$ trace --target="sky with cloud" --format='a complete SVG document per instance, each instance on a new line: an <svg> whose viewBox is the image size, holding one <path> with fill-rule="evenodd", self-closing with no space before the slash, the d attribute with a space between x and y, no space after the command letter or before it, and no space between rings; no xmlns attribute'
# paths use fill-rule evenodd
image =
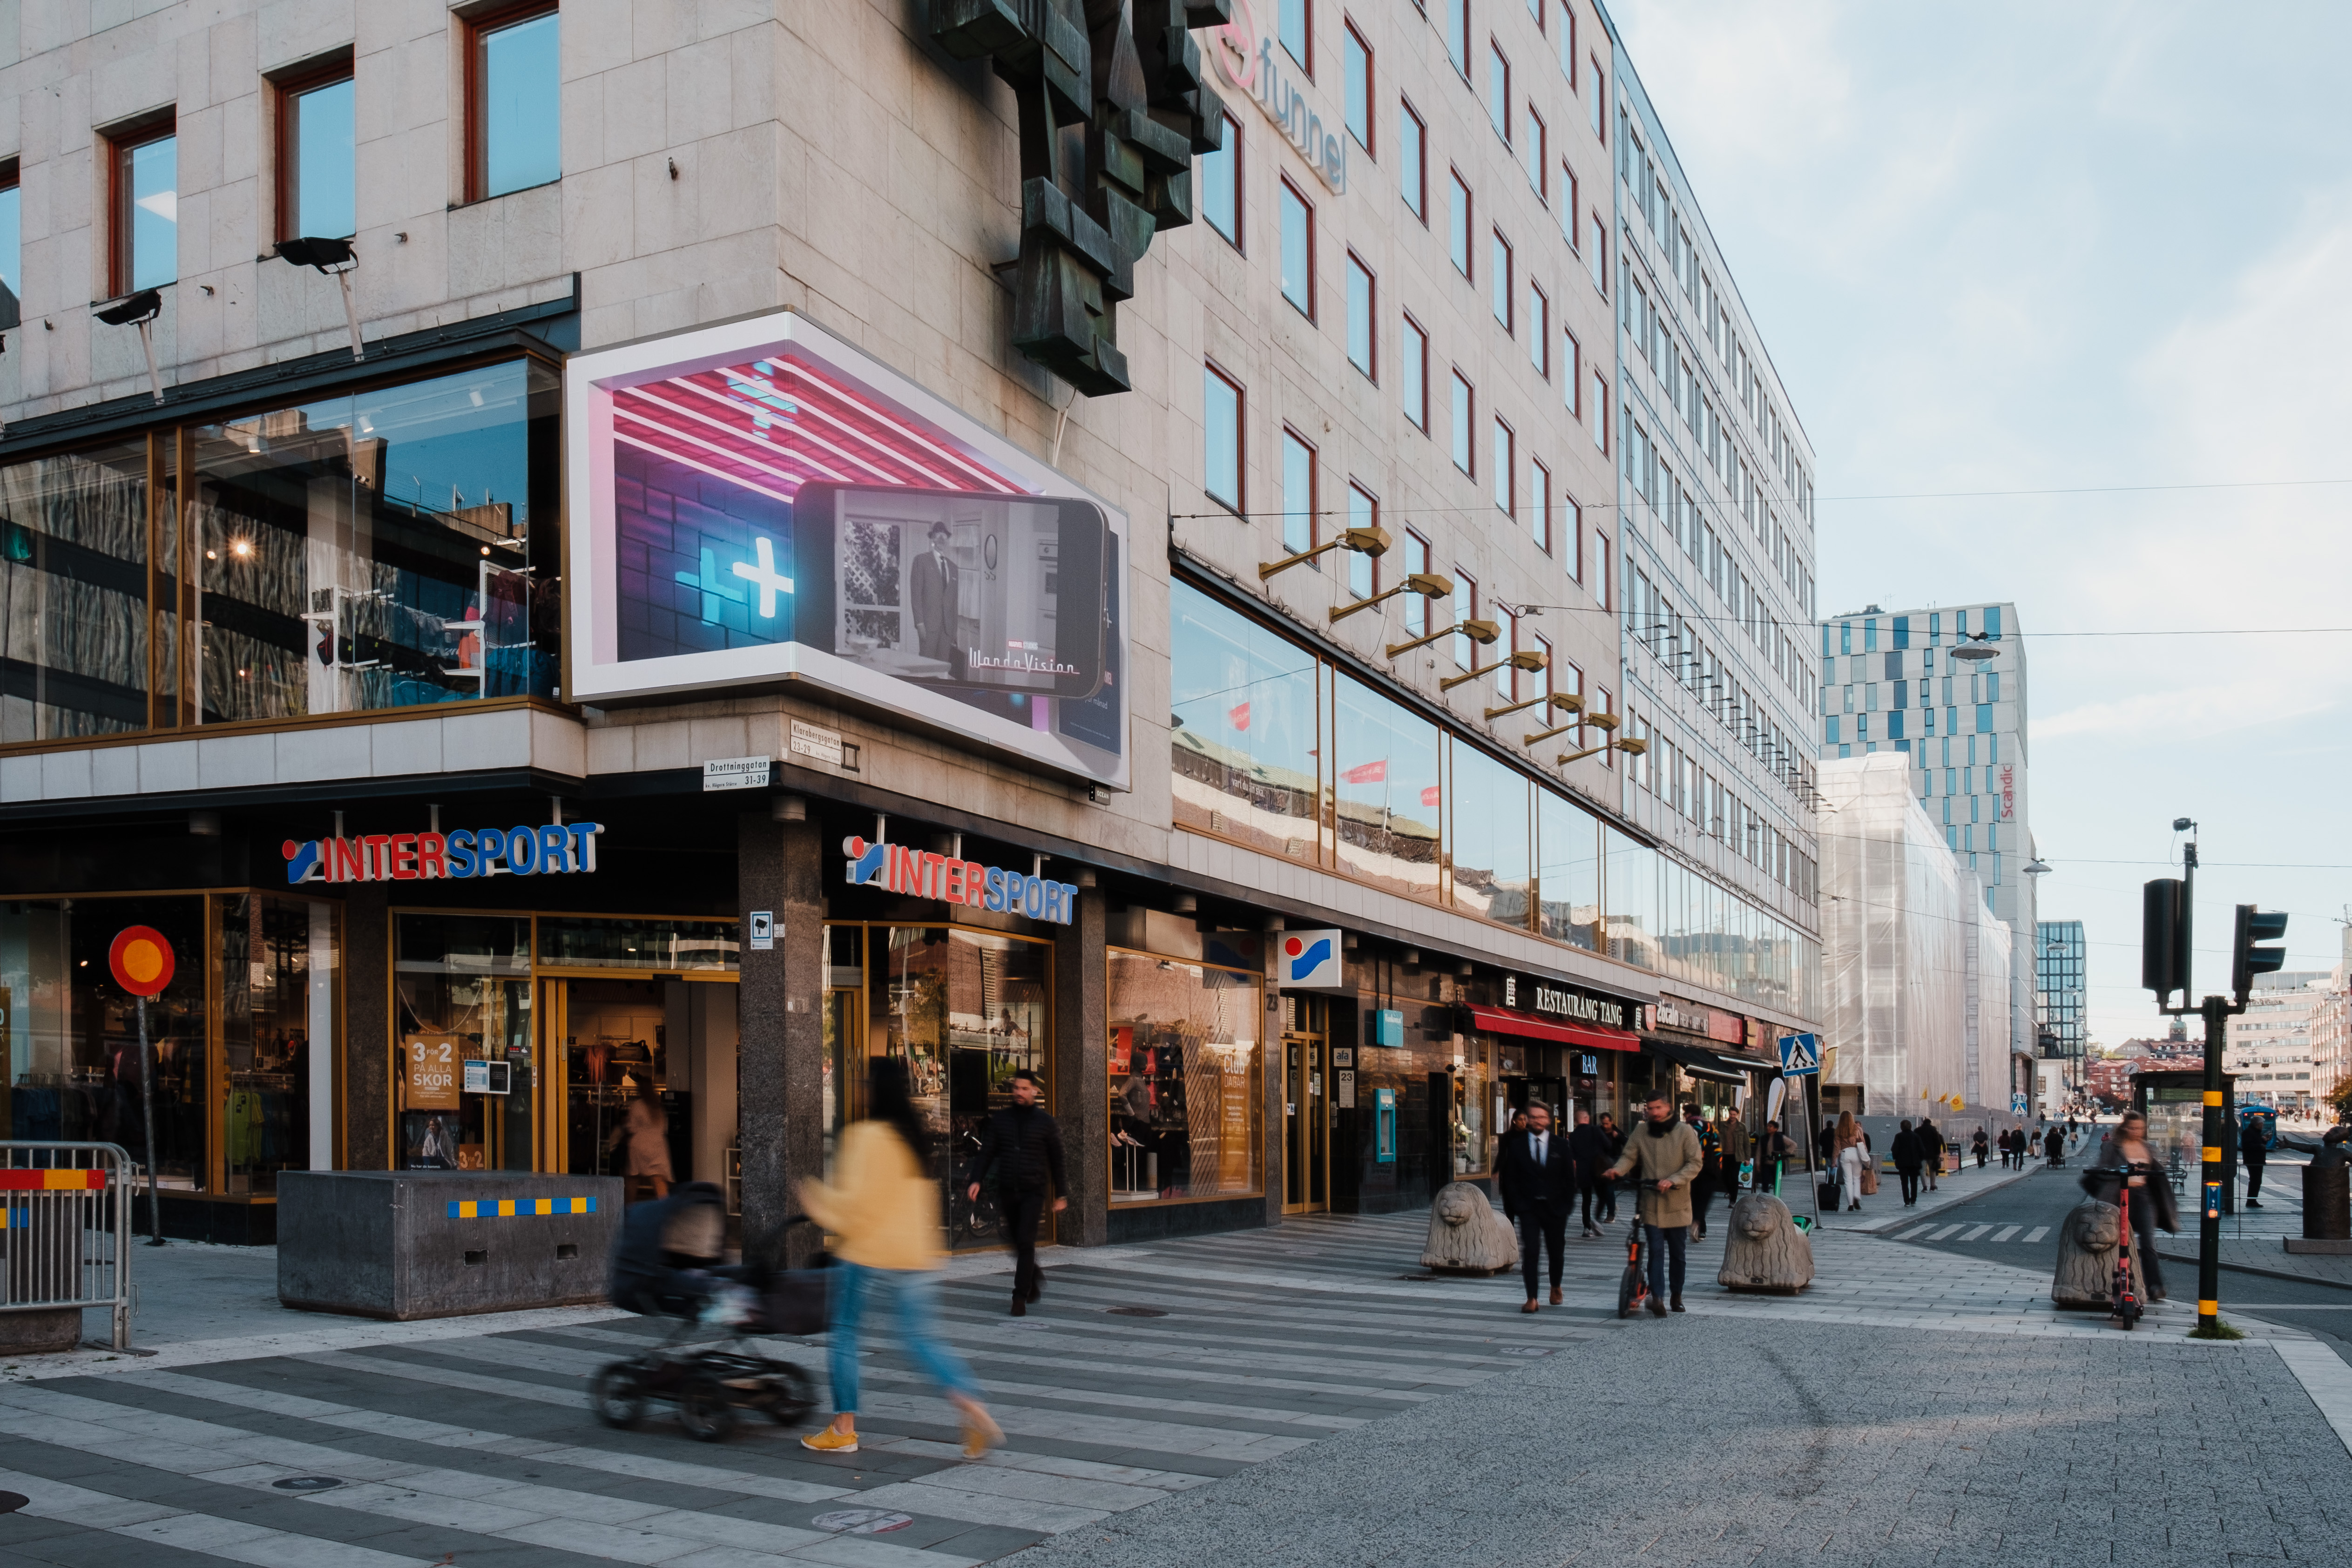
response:
<svg viewBox="0 0 2352 1568"><path fill-rule="evenodd" d="M1934 4L1877 0L1613 0L1611 10L1818 456L1821 610L2014 600L2026 637L2032 828L2044 859L2041 916L2087 922L2093 1039L2106 1043L2162 1030L2138 982L2139 885L2178 858L2174 816L2200 821L2199 991L2224 990L2233 903L2290 910L2291 967L2327 968L2339 959L2352 889L2351 750L2352 631L2293 633L2279 628L2352 627L2352 5L2254 0L2234 7L2159 3Z"/></svg>

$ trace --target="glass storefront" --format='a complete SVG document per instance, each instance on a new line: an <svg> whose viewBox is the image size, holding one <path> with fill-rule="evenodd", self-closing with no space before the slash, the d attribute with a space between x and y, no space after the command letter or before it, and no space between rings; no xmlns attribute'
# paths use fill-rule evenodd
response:
<svg viewBox="0 0 2352 1568"><path fill-rule="evenodd" d="M404 1169L531 1170L538 1168L536 1126L538 1075L534 1067L530 917L403 912L394 916L393 1103L396 1113L394 1163ZM500 1065L502 1076L477 1069L468 1077L467 1062Z"/></svg>
<svg viewBox="0 0 2352 1568"><path fill-rule="evenodd" d="M559 377L551 366L518 359L4 465L0 471L0 744L551 693L557 676L556 609Z"/></svg>
<svg viewBox="0 0 2352 1568"><path fill-rule="evenodd" d="M0 902L0 1062L5 1065L5 1126L15 1141L114 1142L148 1163L137 1000L114 983L108 954L116 934L133 924L152 927L170 942L175 960L171 984L145 1007L152 1059L153 1163L162 1189L234 1199L273 1193L278 1172L314 1164L313 1130L332 1096L331 1066L338 1035L334 992L339 911L326 903L239 891Z"/></svg>
<svg viewBox="0 0 2352 1568"><path fill-rule="evenodd" d="M1115 949L1107 953L1108 1082L1111 1205L1250 1196L1262 1194L1264 1078L1262 978L1249 972Z"/></svg>

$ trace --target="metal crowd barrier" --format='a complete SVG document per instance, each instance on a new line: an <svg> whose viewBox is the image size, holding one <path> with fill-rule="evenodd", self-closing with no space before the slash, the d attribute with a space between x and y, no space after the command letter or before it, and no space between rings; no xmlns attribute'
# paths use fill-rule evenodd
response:
<svg viewBox="0 0 2352 1568"><path fill-rule="evenodd" d="M112 1348L130 1349L131 1200L134 1169L126 1150L115 1144L0 1142L0 1311L107 1308L112 1315Z"/></svg>

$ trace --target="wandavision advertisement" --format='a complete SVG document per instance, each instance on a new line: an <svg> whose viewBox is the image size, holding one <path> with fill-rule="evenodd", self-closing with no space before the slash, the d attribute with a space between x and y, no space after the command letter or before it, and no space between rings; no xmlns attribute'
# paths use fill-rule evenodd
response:
<svg viewBox="0 0 2352 1568"><path fill-rule="evenodd" d="M1126 516L935 397L790 311L573 357L565 374L571 481L570 699L593 703L806 684L1112 787L1127 787L1124 600L1128 535Z"/></svg>

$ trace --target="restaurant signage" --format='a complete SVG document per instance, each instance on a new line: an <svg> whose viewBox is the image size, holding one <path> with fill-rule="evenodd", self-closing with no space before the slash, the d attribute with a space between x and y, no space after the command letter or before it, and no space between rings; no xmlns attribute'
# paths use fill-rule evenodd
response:
<svg viewBox="0 0 2352 1568"><path fill-rule="evenodd" d="M502 875L544 875L595 872L599 823L582 822L538 826L339 837L310 841L283 840L281 847L289 884L310 882L340 883L422 879L457 879Z"/></svg>
<svg viewBox="0 0 2352 1568"><path fill-rule="evenodd" d="M1622 1029L1638 1029L1640 1004L1609 996L1560 982L1513 975L1506 977L1504 1005L1561 1020Z"/></svg>

